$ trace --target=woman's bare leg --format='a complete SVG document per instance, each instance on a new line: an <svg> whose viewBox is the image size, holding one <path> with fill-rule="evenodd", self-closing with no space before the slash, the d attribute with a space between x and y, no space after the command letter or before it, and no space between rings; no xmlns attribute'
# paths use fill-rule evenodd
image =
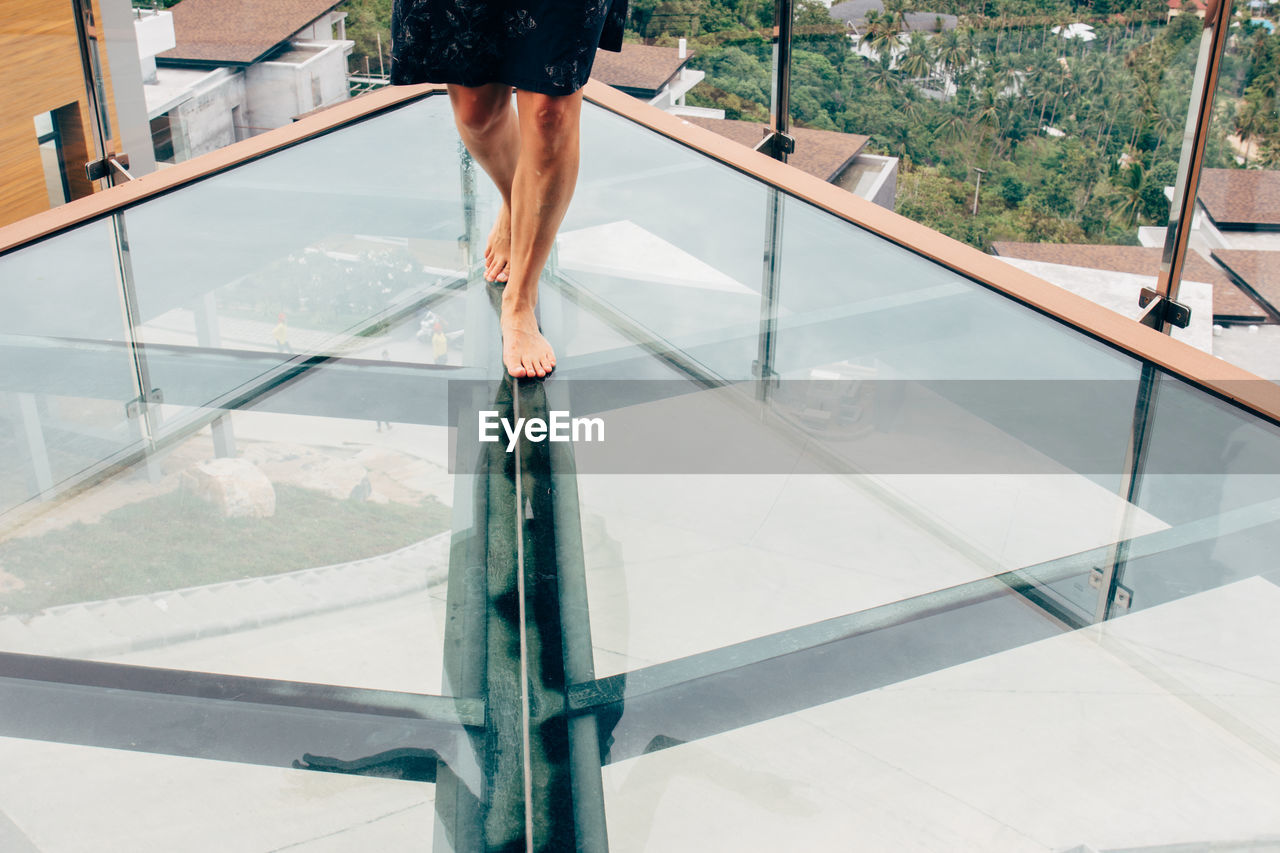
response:
<svg viewBox="0 0 1280 853"><path fill-rule="evenodd" d="M458 130L467 149L495 183L503 200L502 208L489 236L485 252L485 279L491 281L506 281L509 274L511 231L512 188L520 151L521 136L517 117L512 105L511 87L504 84L489 84L477 87L449 84L447 88Z"/></svg>
<svg viewBox="0 0 1280 853"><path fill-rule="evenodd" d="M539 330L534 314L539 277L548 258L558 230L574 192L579 166L579 123L582 99L581 90L570 95L556 96L517 90L520 142L520 153L512 186L512 233L509 277L502 296L501 324L503 335L503 362L513 377L546 376L556 364L553 350Z"/></svg>

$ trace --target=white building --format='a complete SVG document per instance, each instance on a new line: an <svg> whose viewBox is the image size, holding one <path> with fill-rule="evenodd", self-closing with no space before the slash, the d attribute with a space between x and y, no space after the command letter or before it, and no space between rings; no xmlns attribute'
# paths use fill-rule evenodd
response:
<svg viewBox="0 0 1280 853"><path fill-rule="evenodd" d="M624 43L621 52L598 50L592 68L592 77L663 110L680 114L691 111L699 115L714 113L716 117L723 118L723 110L708 110L684 106L686 93L705 78L705 71L686 68L692 54L688 52L686 39L680 38L678 47L666 47Z"/></svg>
<svg viewBox="0 0 1280 853"><path fill-rule="evenodd" d="M355 44L345 38L345 12L334 11L340 0L302 0L290 3L256 3L251 0L185 0L168 12L139 12L135 23L156 160L165 163L179 162L288 123L298 115L348 99L347 58Z"/></svg>

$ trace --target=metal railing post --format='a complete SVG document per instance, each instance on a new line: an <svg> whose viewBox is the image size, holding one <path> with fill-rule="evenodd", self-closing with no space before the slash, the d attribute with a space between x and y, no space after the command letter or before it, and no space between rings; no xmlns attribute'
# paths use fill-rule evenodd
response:
<svg viewBox="0 0 1280 853"><path fill-rule="evenodd" d="M1140 304L1150 307L1142 322L1168 335L1173 325L1185 327L1189 321L1189 311L1176 303L1194 220L1194 214L1206 145L1211 128L1213 102L1233 9L1233 0L1209 0L1191 94L1179 162L1156 291L1145 290Z"/></svg>
<svg viewBox="0 0 1280 853"><path fill-rule="evenodd" d="M794 140L790 135L789 106L791 58L792 25L794 14L792 0L776 0L775 15L773 70L770 111L771 117L770 133L756 148L783 162L787 162L787 156L794 151Z"/></svg>

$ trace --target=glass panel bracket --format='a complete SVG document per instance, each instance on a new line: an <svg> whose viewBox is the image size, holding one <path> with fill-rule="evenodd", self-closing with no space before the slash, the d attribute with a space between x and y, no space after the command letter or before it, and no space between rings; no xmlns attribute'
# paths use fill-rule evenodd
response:
<svg viewBox="0 0 1280 853"><path fill-rule="evenodd" d="M112 152L102 159L92 160L85 164L86 175L89 181L96 181L110 178L113 173L113 169L130 182L136 178L128 171L130 163L128 154Z"/></svg>
<svg viewBox="0 0 1280 853"><path fill-rule="evenodd" d="M135 419L145 415L149 404L161 404L165 401L162 389L154 388L149 391L131 400L126 403L126 416L130 419Z"/></svg>
<svg viewBox="0 0 1280 853"><path fill-rule="evenodd" d="M782 132L771 132L758 143L755 150L765 153L777 159L785 159L779 155L788 155L795 152L796 145L794 137Z"/></svg>
<svg viewBox="0 0 1280 853"><path fill-rule="evenodd" d="M1140 294L1139 306L1148 310L1138 320L1143 324L1161 331L1166 323L1179 328L1187 328L1191 318L1191 311L1189 307L1163 295L1153 288L1143 287Z"/></svg>

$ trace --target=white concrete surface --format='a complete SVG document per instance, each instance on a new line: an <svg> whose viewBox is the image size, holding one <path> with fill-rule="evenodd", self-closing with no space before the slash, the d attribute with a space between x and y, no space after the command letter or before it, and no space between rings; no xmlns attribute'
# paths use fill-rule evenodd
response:
<svg viewBox="0 0 1280 853"><path fill-rule="evenodd" d="M1280 605L1280 587L1255 578L1110 622L1105 627L1067 634L812 709L609 766L604 775L612 851L702 851L711 838L719 849L742 851L807 850L912 851L1062 851L1086 844L1097 850L1187 843L1207 851L1211 842L1259 842L1280 837L1280 660L1274 653L1280 636L1273 614Z"/></svg>
<svg viewBox="0 0 1280 853"><path fill-rule="evenodd" d="M1157 283L1156 275L1147 276L1006 257L999 257L1002 261L1039 277L1131 319L1138 319L1144 311L1137 304L1142 287L1155 287ZM1173 329L1172 337L1206 352L1212 352L1212 329L1213 301L1212 285L1200 282L1183 281L1177 300L1191 308L1191 325L1185 329Z"/></svg>
<svg viewBox="0 0 1280 853"><path fill-rule="evenodd" d="M758 292L737 281L676 246L629 220L624 220L561 233L557 240L558 262L564 270L605 274L666 284L757 296Z"/></svg>
<svg viewBox="0 0 1280 853"><path fill-rule="evenodd" d="M1264 379L1280 382L1280 325L1265 325L1255 326L1233 325L1224 327L1213 337L1213 354L1251 372Z"/></svg>

